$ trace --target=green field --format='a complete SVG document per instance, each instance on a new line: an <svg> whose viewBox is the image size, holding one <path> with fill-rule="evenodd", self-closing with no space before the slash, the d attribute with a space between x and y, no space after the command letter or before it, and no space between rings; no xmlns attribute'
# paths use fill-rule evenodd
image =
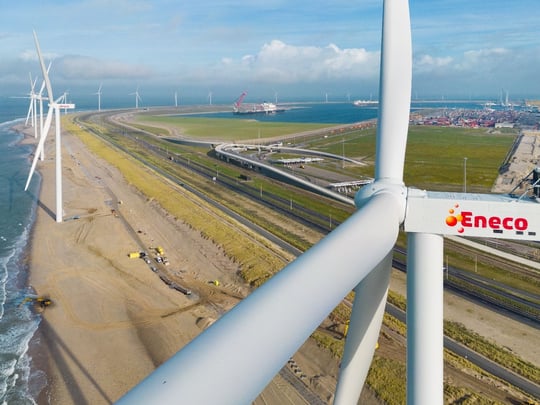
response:
<svg viewBox="0 0 540 405"><path fill-rule="evenodd" d="M406 185L433 190L461 191L463 187L464 173L464 158L467 158L467 192L489 192L498 175L498 170L503 162L517 134L490 133L487 129L477 129L429 126L411 126L409 130L404 175ZM328 127L328 124L312 124L279 122L275 123L261 122L249 119L243 120L234 119L139 115L136 123L164 136L164 129L155 130L155 127L173 126L177 131L187 137L239 142L250 139L261 139L295 134ZM346 172L355 177L374 176L375 138L375 128L340 131L329 131L325 136L307 137L291 137L293 143L303 142L303 147L361 159L370 164L362 167L348 165Z"/></svg>
<svg viewBox="0 0 540 405"><path fill-rule="evenodd" d="M165 125L174 127L179 132L188 137L196 138L213 139L225 141L237 142L250 139L268 138L318 129L328 127L328 124L313 124L278 122L261 122L251 119L242 120L238 119L216 118L205 118L174 116L161 116L137 115L137 123L142 125L155 126Z"/></svg>
<svg viewBox="0 0 540 405"><path fill-rule="evenodd" d="M498 171L512 145L516 134L490 134L484 129L476 129L423 126L411 126L409 130L404 175L404 180L407 185L434 190L461 191L463 186L464 170L464 158L467 157L467 191L480 192L489 192L498 175ZM359 176L374 177L375 142L376 144L375 127L320 139L312 143L311 148L340 155L343 153L348 157L360 159L372 164L362 167L349 167L348 171Z"/></svg>

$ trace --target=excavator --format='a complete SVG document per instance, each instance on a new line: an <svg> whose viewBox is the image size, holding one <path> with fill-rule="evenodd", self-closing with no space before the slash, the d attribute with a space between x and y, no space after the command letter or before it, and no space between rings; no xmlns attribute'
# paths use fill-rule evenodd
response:
<svg viewBox="0 0 540 405"><path fill-rule="evenodd" d="M49 306L53 303L51 299L47 297L42 296L38 296L30 295L32 296L27 296L21 303L20 305L30 302L42 309L44 309Z"/></svg>

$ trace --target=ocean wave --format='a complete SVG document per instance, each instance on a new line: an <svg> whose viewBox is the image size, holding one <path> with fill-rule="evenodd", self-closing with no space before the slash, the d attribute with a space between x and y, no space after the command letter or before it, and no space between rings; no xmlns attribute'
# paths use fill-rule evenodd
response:
<svg viewBox="0 0 540 405"><path fill-rule="evenodd" d="M35 371L31 369L31 359L28 354L29 344L37 329L41 318L30 305L21 305L26 297L31 292L27 286L27 268L25 262L25 256L28 245L37 207L35 201L25 192L21 191L13 192L12 200L0 201L5 210L0 211L0 220L2 231L0 242L0 404L35 404L33 395L38 395L46 380L42 371ZM10 168L15 175L19 172L27 169L27 156L13 139L20 138L19 134L9 131L11 137L5 138L4 147L8 142L13 146L9 148L2 148L3 155L11 157L18 154L21 158L19 165L15 166L16 158ZM15 120L0 124L0 130L9 128L20 120Z"/></svg>
<svg viewBox="0 0 540 405"><path fill-rule="evenodd" d="M0 130L7 130L11 128L12 126L17 125L23 122L24 122L25 119L23 118L18 118L16 119L10 120L2 122L0 122Z"/></svg>

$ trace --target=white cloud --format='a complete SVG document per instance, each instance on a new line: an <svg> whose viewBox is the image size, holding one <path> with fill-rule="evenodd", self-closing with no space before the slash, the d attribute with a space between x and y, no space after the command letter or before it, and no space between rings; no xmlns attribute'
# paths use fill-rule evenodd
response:
<svg viewBox="0 0 540 405"><path fill-rule="evenodd" d="M312 82L344 78L369 78L374 77L378 74L379 52L369 52L364 49L341 49L333 43L325 47L305 46L296 46L277 40L273 40L262 46L257 54L251 55L245 55L239 59L227 57L222 59L222 73L233 77L238 76L249 79L274 83Z"/></svg>
<svg viewBox="0 0 540 405"><path fill-rule="evenodd" d="M510 51L506 49L502 48L495 48L491 49L471 50L464 53L463 58L461 63L456 66L459 69L464 70L475 69L481 67L489 66L494 64L498 64L507 60L510 56Z"/></svg>
<svg viewBox="0 0 540 405"><path fill-rule="evenodd" d="M489 72L501 66L506 65L510 66L513 62L513 58L509 50L502 48L494 48L490 49L470 50L454 57L446 56L438 57L426 54L415 57L414 68L415 73L431 73L436 74L451 73L476 75L483 72Z"/></svg>
<svg viewBox="0 0 540 405"><path fill-rule="evenodd" d="M434 57L430 55L422 55L415 60L414 67L416 71L429 71L443 67L449 66L453 62L453 58L448 56L446 57Z"/></svg>

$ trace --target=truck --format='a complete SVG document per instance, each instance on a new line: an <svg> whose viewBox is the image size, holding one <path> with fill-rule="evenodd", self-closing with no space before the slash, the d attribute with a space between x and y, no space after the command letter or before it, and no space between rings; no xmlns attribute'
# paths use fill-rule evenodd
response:
<svg viewBox="0 0 540 405"><path fill-rule="evenodd" d="M128 254L128 257L131 258L140 258L140 252L132 252Z"/></svg>
<svg viewBox="0 0 540 405"><path fill-rule="evenodd" d="M162 255L164 254L164 250L161 246L157 246L159 247L155 247L157 248L155 249L158 254Z"/></svg>

